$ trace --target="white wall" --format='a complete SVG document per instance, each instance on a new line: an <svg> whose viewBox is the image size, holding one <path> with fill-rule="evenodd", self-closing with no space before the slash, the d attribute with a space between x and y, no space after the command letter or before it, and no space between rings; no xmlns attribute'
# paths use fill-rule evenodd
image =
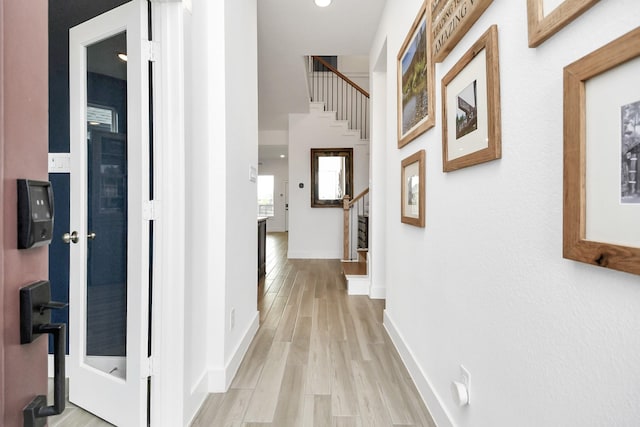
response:
<svg viewBox="0 0 640 427"><path fill-rule="evenodd" d="M385 324L401 351L439 426L541 427L640 426L640 365L637 358L640 351L640 283L637 276L562 259L563 67L639 25L640 15L637 0L602 1L535 50L527 48L527 2L495 0L443 63L436 66L436 127L398 151L396 142L396 55L423 1L409 0L401 2L388 1L371 53L373 65L387 42L386 138L374 137L374 143L387 146L385 153L373 149L374 172L384 175L373 177L373 186L386 184L386 228L377 222L373 233L386 232L386 279L387 293ZM462 55L495 22L499 28L503 159L446 174L442 172L440 80ZM426 149L426 225L424 229L402 224L398 217L400 196L397 190L401 160L420 149ZM459 365L463 364L471 373L471 406L458 408L451 397L450 381L460 378Z"/></svg>
<svg viewBox="0 0 640 427"><path fill-rule="evenodd" d="M289 247L288 258L318 258L339 259L343 257L342 250L343 210L339 208L311 208L311 181L310 148L354 148L354 194L358 194L368 186L369 162L369 150L368 143L361 143L358 132L346 132L346 126L336 126L329 113L311 113L307 114L289 114ZM299 188L299 183L305 184L303 189Z"/></svg>
<svg viewBox="0 0 640 427"><path fill-rule="evenodd" d="M285 231L285 199L288 183L288 159L262 159L258 169L259 175L274 175L274 216L267 219L267 232L281 232Z"/></svg>
<svg viewBox="0 0 640 427"><path fill-rule="evenodd" d="M343 56L338 56L337 61L337 69L366 91L369 91L370 86L369 75L369 57L365 55L347 55Z"/></svg>
<svg viewBox="0 0 640 427"><path fill-rule="evenodd" d="M257 167L257 43L256 0L227 0L223 2L211 2L207 0L192 0L192 14L185 19L186 99L190 114L186 124L187 164L187 268L185 288L185 340L184 425L188 424L195 414L207 392L221 392L227 389L258 326L256 289L257 273L256 183L250 181L250 167ZM236 321L231 325L232 310Z"/></svg>
<svg viewBox="0 0 640 427"><path fill-rule="evenodd" d="M259 130L259 145L288 145L288 130Z"/></svg>
<svg viewBox="0 0 640 427"><path fill-rule="evenodd" d="M226 139L227 152L226 165L226 220L224 226L228 236L225 243L226 258L225 305L225 321L224 382L210 382L210 391L226 391L258 326L257 295L257 228L256 211L257 189L256 183L250 181L250 168L258 169L258 99L257 76L257 0L224 0L225 37ZM235 326L231 322L231 311L235 312Z"/></svg>

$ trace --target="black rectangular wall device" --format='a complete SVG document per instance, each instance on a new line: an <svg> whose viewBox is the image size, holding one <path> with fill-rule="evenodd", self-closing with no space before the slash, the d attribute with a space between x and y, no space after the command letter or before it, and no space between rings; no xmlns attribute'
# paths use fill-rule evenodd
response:
<svg viewBox="0 0 640 427"><path fill-rule="evenodd" d="M49 244L52 239L54 216L54 203L52 187L50 182L25 179L19 179L17 182L18 196L18 249L25 249Z"/></svg>

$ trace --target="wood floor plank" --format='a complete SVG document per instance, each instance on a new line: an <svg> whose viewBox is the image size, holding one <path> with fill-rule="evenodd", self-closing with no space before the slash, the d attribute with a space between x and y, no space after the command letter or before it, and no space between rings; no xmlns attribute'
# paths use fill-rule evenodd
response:
<svg viewBox="0 0 640 427"><path fill-rule="evenodd" d="M287 301L288 297L278 296L275 299L261 325L261 328L270 329L276 329L282 317L283 312L286 306Z"/></svg>
<svg viewBox="0 0 640 427"><path fill-rule="evenodd" d="M305 284L303 293L301 299L299 313L300 316L307 316L311 317L313 314L313 306L315 295L315 288L317 280L313 278L309 278Z"/></svg>
<svg viewBox="0 0 640 427"><path fill-rule="evenodd" d="M333 416L333 427L363 427L360 417L351 417L337 416Z"/></svg>
<svg viewBox="0 0 640 427"><path fill-rule="evenodd" d="M330 341L328 331L321 329L317 329L312 334L309 352L308 365L309 367L307 376L306 389L306 394L323 395L331 395L331 380L332 366L330 348Z"/></svg>
<svg viewBox="0 0 640 427"><path fill-rule="evenodd" d="M289 364L308 365L311 333L312 321L312 317L304 317L300 316L297 320L295 329L287 362Z"/></svg>
<svg viewBox="0 0 640 427"><path fill-rule="evenodd" d="M287 304L284 309L282 317L278 325L274 339L274 341L285 342L291 342L295 328L298 311L298 305Z"/></svg>
<svg viewBox="0 0 640 427"><path fill-rule="evenodd" d="M352 361L355 386L357 393L361 418L364 425L374 427L386 427L392 424L386 405L382 397L376 379L376 375L371 361Z"/></svg>
<svg viewBox="0 0 640 427"><path fill-rule="evenodd" d="M405 397L400 390L403 385L398 381L402 381L402 375L394 369L392 359L383 345L377 344L370 344L372 359L372 363L377 380L381 386L380 391L390 416L391 420L394 425L414 425L416 419L411 408L407 404Z"/></svg>
<svg viewBox="0 0 640 427"><path fill-rule="evenodd" d="M342 312L340 309L338 301L339 301L341 292L335 289L333 289L327 292L327 300L329 332L332 340L345 341L346 339L346 334Z"/></svg>
<svg viewBox="0 0 640 427"><path fill-rule="evenodd" d="M231 388L236 388L255 389L264 365L268 353L271 347L275 333L274 329L261 328L256 335L250 346L232 383Z"/></svg>
<svg viewBox="0 0 640 427"><path fill-rule="evenodd" d="M303 365L291 364L287 364L282 381L282 386L278 398L277 407L273 419L273 424L278 426L287 427L299 427L302 423L304 403L304 391L305 371L306 367Z"/></svg>
<svg viewBox="0 0 640 427"><path fill-rule="evenodd" d="M313 427L332 427L333 422L331 397L327 395L315 395L314 398L313 423Z"/></svg>
<svg viewBox="0 0 640 427"><path fill-rule="evenodd" d="M331 390L332 404L332 414L335 416L350 416L359 415L359 405L356 392L354 378L352 371L351 358L348 344L343 341L336 341L332 340L330 344L332 363L332 386Z"/></svg>
<svg viewBox="0 0 640 427"><path fill-rule="evenodd" d="M245 421L252 422L272 422L278 402L278 398L284 374L286 362L289 353L290 343L274 341L266 361L260 378L255 389L245 415Z"/></svg>
<svg viewBox="0 0 640 427"><path fill-rule="evenodd" d="M224 396L224 398L215 416L211 425L216 426L233 427L242 425L245 413L247 409L253 390L241 389L230 389Z"/></svg>

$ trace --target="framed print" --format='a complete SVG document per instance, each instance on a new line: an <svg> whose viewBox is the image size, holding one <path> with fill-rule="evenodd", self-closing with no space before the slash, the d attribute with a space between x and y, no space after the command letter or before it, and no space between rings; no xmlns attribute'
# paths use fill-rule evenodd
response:
<svg viewBox="0 0 640 427"><path fill-rule="evenodd" d="M501 158L501 129L498 40L497 25L492 25L462 57L444 77L442 81L443 153L443 171L447 172Z"/></svg>
<svg viewBox="0 0 640 427"><path fill-rule="evenodd" d="M637 223L640 216L640 192L638 186L638 156L640 152L640 87L637 83L640 72L640 27L564 68L564 131L563 254L565 258L640 275L640 228Z"/></svg>
<svg viewBox="0 0 640 427"><path fill-rule="evenodd" d="M431 17L433 62L439 63L443 61L493 1L494 0L431 0Z"/></svg>
<svg viewBox="0 0 640 427"><path fill-rule="evenodd" d="M527 0L528 14L528 35L529 47L533 48L538 46L563 28L585 11L600 0Z"/></svg>
<svg viewBox="0 0 640 427"><path fill-rule="evenodd" d="M420 150L402 161L401 166L401 222L424 228L425 223L425 150Z"/></svg>
<svg viewBox="0 0 640 427"><path fill-rule="evenodd" d="M434 67L430 51L430 30L426 2L424 2L400 50L397 61L398 75L398 148L403 147L418 136L435 125Z"/></svg>

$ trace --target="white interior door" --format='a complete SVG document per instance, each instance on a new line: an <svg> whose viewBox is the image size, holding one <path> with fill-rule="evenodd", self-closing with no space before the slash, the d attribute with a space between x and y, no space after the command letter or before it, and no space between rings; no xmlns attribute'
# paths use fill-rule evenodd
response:
<svg viewBox="0 0 640 427"><path fill-rule="evenodd" d="M147 26L147 3L143 0L135 0L70 29L70 114L71 147L70 278L69 398L71 402L120 427L146 425L149 372L149 273L150 251L149 221L144 218L143 209L150 196L149 86Z"/></svg>

